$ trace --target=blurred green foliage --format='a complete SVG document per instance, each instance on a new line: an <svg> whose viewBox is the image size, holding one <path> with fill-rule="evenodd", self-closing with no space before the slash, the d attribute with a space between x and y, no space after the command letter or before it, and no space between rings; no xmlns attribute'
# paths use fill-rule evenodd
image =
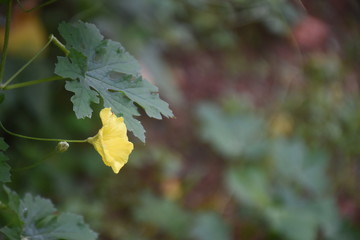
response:
<svg viewBox="0 0 360 240"><path fill-rule="evenodd" d="M95 23L107 37L118 40L138 58L144 70L143 76L160 87L160 95L170 101L177 119L160 122L143 118L148 137L146 146L134 139L135 149L128 163L117 176L109 172L93 149L87 146L72 144L67 152L61 154L54 151L55 144L30 142L6 136L6 142L13 147L6 152L13 170L11 187L21 193L30 192L51 198L61 209L82 214L87 222L100 234L100 239L192 239L196 240L229 239L278 239L301 240L326 239L359 239L360 210L359 193L359 132L360 128L359 73L360 56L358 39L360 35L359 26L360 6L356 0L340 1L232 0L226 1L204 0L161 1L149 0L123 1L108 0L98 1L83 0L79 1L59 1L42 9L37 13L47 31L57 33L57 24L63 20L82 20ZM1 120L11 129L31 135L80 139L94 135L100 124L99 118L77 120L71 110L70 93L65 91L62 82L3 92L5 97L0 109ZM56 50L50 50L47 56L37 62L20 77L19 81L47 77L54 67L48 63L55 61ZM14 55L6 70L8 75L25 61Z"/></svg>

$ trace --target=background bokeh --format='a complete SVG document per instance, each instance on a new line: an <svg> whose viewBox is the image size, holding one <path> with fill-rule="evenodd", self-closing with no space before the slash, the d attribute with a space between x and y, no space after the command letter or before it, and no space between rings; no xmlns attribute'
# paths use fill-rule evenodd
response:
<svg viewBox="0 0 360 240"><path fill-rule="evenodd" d="M325 239L360 239L360 157L360 104L359 100L360 64L360 3L356 0L333 0L323 1L301 0L134 0L130 1L108 0L97 1L83 0L73 1L58 1L39 10L27 13L17 6L14 10L14 15L9 60L6 66L6 75L10 76L45 44L48 34L53 33L58 37L57 26L62 21L81 20L94 23L106 37L118 41L141 62L144 76L160 88L160 96L169 102L176 118L159 121L141 117L147 131L147 141L145 145L129 134L136 147L128 163L117 176L101 162L101 158L89 144L72 144L66 153L57 153L53 143L34 142L5 135L7 143L12 147L7 151L12 169L12 182L9 186L21 193L30 192L52 199L59 209L82 214L94 230L100 233L99 239L156 240L226 240L235 239L254 240L277 239L302 240ZM101 124L96 113L92 119L76 120L70 100L72 93L65 91L63 81L50 83L5 92L5 101L0 110L0 118L8 128L16 132L34 136L73 139L83 139L96 134ZM52 47L19 77L17 82L32 80L52 75L57 55L63 55L56 47ZM31 8L42 1L22 1L25 8ZM1 8L1 23L4 23L4 9ZM101 107L94 106L97 113Z"/></svg>

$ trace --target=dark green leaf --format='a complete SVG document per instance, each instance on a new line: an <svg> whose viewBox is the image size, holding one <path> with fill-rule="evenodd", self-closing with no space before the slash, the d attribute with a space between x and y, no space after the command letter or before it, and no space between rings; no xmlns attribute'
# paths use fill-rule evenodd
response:
<svg viewBox="0 0 360 240"><path fill-rule="evenodd" d="M0 151L4 151L7 150L8 146L9 147L6 143L3 138L0 137Z"/></svg>
<svg viewBox="0 0 360 240"><path fill-rule="evenodd" d="M21 229L18 227L11 228L7 227L4 227L0 229L0 233L1 232L7 237L8 237L9 240L19 240L21 237Z"/></svg>
<svg viewBox="0 0 360 240"><path fill-rule="evenodd" d="M95 25L84 23L80 21L73 24L60 23L59 30L66 42L66 46L70 50L70 54L66 57L58 57L58 62L56 65L55 73L63 77L73 79L66 84L66 89L76 94L71 99L74 105L74 110L78 118L91 117L92 114L91 103L99 103L99 96L103 99L104 107L111 107L113 112L118 115L123 116L128 129L137 137L145 142L145 130L139 121L133 117L139 116L138 106L142 107L148 116L159 119L163 116L168 117L174 116L167 103L160 99L157 87L141 78L139 65L135 58L125 51L120 43L109 40L104 40Z"/></svg>
<svg viewBox="0 0 360 240"><path fill-rule="evenodd" d="M7 204L10 209L17 213L20 205L20 199L16 192L10 190L8 187L4 186L4 189L8 197L8 204Z"/></svg>
<svg viewBox="0 0 360 240"><path fill-rule="evenodd" d="M1 229L1 231L11 239L20 239L21 236L23 239L42 240L44 239L49 240L57 240L61 239L72 240L93 240L97 238L97 234L92 231L84 222L83 217L68 213L63 213L59 214L53 204L48 200L38 196L34 197L27 193L24 198L20 200L16 193L5 187L9 200L8 205L10 209L12 209L21 223L20 229L19 231L19 226L10 227Z"/></svg>

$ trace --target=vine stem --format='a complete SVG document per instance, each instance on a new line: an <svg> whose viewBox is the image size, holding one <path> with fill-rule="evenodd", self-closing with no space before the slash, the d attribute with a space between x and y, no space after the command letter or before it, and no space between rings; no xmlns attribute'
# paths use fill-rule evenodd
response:
<svg viewBox="0 0 360 240"><path fill-rule="evenodd" d="M0 122L0 127L7 133L14 136L26 139L41 141L58 142L62 142L79 143L83 143L88 142L88 139L80 140L76 140L60 139L44 138L32 137L19 134L13 132L6 129L3 125L1 121Z"/></svg>
<svg viewBox="0 0 360 240"><path fill-rule="evenodd" d="M34 7L30 9L25 9L21 3L20 0L17 0L17 2L20 7L23 11L27 12L27 13L38 9L53 3L57 1L58 0L50 0L40 5Z"/></svg>
<svg viewBox="0 0 360 240"><path fill-rule="evenodd" d="M63 80L67 78L65 78L58 76L55 76L51 77L35 80L30 81L26 82L19 83L6 86L2 88L0 86L0 89L5 90L10 90L12 89L25 87L37 84L53 81L59 80Z"/></svg>
<svg viewBox="0 0 360 240"><path fill-rule="evenodd" d="M67 55L70 53L66 48L55 36L51 34L49 37L49 41L45 44L43 48L39 50L35 56L34 56L24 65L14 74L3 84L0 84L0 89L11 89L31 85L48 81L58 80L58 78L53 77L42 79L32 81L28 82L31 84L22 83L14 85L11 88L7 87L21 72L33 62L36 58L42 54L51 43L53 43L61 50Z"/></svg>
<svg viewBox="0 0 360 240"><path fill-rule="evenodd" d="M4 70L7 54L8 46L10 31L11 24L12 6L12 0L9 0L8 3L7 13L6 17L6 21L4 37L4 42L1 59L0 66L0 84L1 84L3 80Z"/></svg>
<svg viewBox="0 0 360 240"><path fill-rule="evenodd" d="M50 35L49 40L41 50L34 56L24 65L14 74L3 84L1 88L4 88L11 82L27 67L45 50L50 44L53 40L52 40L54 36L52 35Z"/></svg>

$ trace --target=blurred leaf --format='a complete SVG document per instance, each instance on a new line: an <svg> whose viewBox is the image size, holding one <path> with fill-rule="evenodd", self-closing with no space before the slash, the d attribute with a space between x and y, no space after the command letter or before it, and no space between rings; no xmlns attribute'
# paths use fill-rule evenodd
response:
<svg viewBox="0 0 360 240"><path fill-rule="evenodd" d="M288 182L297 184L305 190L312 192L310 193L321 195L326 191L327 184L326 169L326 159L323 154L309 151L302 141L296 140L281 139L276 141L275 142L272 151L272 156L277 173Z"/></svg>
<svg viewBox="0 0 360 240"><path fill-rule="evenodd" d="M186 212L179 206L175 203L169 200L156 198L155 196L148 194L142 195L141 201L142 201L135 211L135 217L138 221L146 223L157 227L161 230L169 234L178 239L184 239L187 233L190 226L190 215Z"/></svg>
<svg viewBox="0 0 360 240"><path fill-rule="evenodd" d="M194 239L201 240L230 240L231 238L230 229L228 225L224 222L218 214L213 213L209 212L210 213L204 213L197 216L193 225L193 227L191 231L191 235Z"/></svg>
<svg viewBox="0 0 360 240"><path fill-rule="evenodd" d="M7 145L3 138L0 138L0 151L4 151L8 149L9 146Z"/></svg>
<svg viewBox="0 0 360 240"><path fill-rule="evenodd" d="M261 137L263 136L264 128L263 130L264 124L263 119L248 111L246 113L236 110L225 111L228 109L223 109L213 104L207 103L201 103L197 109L197 115L201 122L201 127L200 132L203 139L212 144L214 148L227 157L237 157L244 153L251 153L254 148L259 148L261 144Z"/></svg>
<svg viewBox="0 0 360 240"><path fill-rule="evenodd" d="M11 169L9 165L7 164L8 158L3 152L4 151L8 148L8 146L5 142L3 138L0 137L0 182L10 182L10 176L11 178L10 169Z"/></svg>
<svg viewBox="0 0 360 240"><path fill-rule="evenodd" d="M5 187L9 200L8 205L14 212L22 225L11 228L7 227L0 230L11 239L24 239L43 240L41 239L54 240L62 239L71 240L91 240L97 238L97 234L92 231L84 222L82 217L74 214L66 213L59 214L51 202L38 196L34 197L27 193L24 198L20 200L16 193Z"/></svg>
<svg viewBox="0 0 360 240"><path fill-rule="evenodd" d="M58 57L55 72L62 77L71 78L73 81L67 83L66 89L75 93L71 100L74 105L74 110L78 118L91 117L92 111L90 102L99 103L98 94L102 97L105 107L111 107L114 113L123 116L128 129L134 133L134 135L144 142L145 140L145 131L140 122L132 116L140 116L136 104L142 107L148 116L159 119L163 116L168 117L173 117L173 113L169 108L168 104L159 98L158 90L156 86L141 78L139 72L140 68L134 57L127 53L120 43L109 40L105 40L95 25L79 22L72 24L60 23L59 30L61 34L66 41L70 53L68 57Z"/></svg>
<svg viewBox="0 0 360 240"><path fill-rule="evenodd" d="M21 229L18 227L11 228L7 227L4 227L0 229L0 233L1 232L6 236L7 236L9 240L19 240L19 236L21 235Z"/></svg>
<svg viewBox="0 0 360 240"><path fill-rule="evenodd" d="M323 233L327 238L332 239L339 239L335 237L338 236L340 228L341 223L341 219L339 214L337 205L336 200L330 197L328 197L324 196L323 198L318 201L315 207L316 207L319 218L319 222Z"/></svg>
<svg viewBox="0 0 360 240"><path fill-rule="evenodd" d="M333 237L338 236L339 227L340 223L336 205L334 201L326 196L322 196L321 199L309 201L304 204L296 206L295 205L291 206L289 204L280 206L275 206L267 208L264 213L270 224L273 229L279 232L288 239L293 240L308 240L315 239L319 230L328 239L337 239Z"/></svg>
<svg viewBox="0 0 360 240"><path fill-rule="evenodd" d="M262 208L268 206L271 202L271 197L270 192L271 186L264 172L260 169L252 167L247 167L237 168L233 167L229 169L225 176L227 186L230 192L236 197L240 204L245 204L249 206L254 207Z"/></svg>
<svg viewBox="0 0 360 240"><path fill-rule="evenodd" d="M316 214L309 209L303 208L294 209L292 208L277 208L268 208L265 213L273 229L279 232L289 240L314 240L317 233L318 221Z"/></svg>

